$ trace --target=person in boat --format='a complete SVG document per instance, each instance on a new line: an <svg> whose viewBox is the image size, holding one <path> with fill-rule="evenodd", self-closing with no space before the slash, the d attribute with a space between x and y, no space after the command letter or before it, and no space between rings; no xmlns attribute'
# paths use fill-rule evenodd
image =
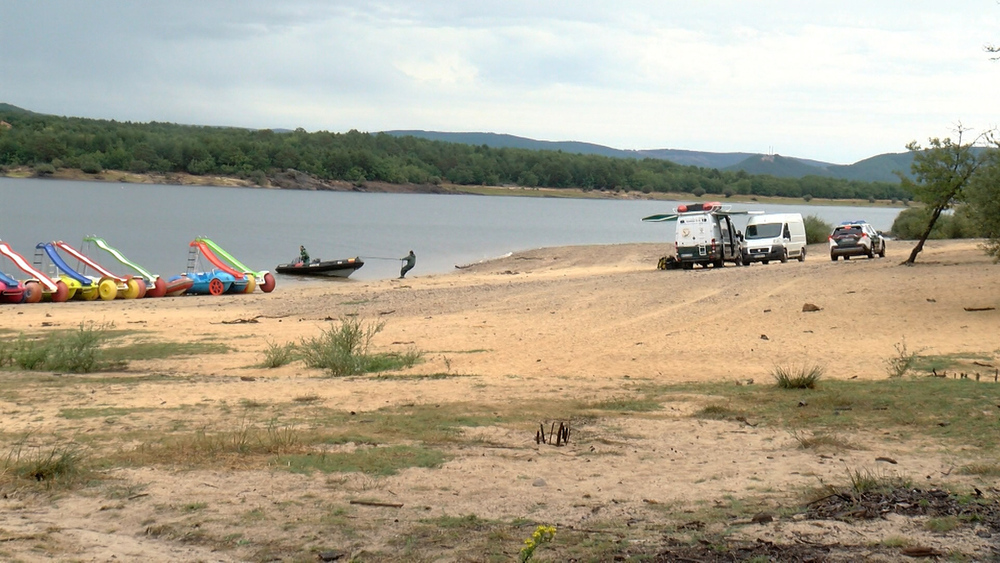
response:
<svg viewBox="0 0 1000 563"><path fill-rule="evenodd" d="M413 269L415 265L416 259L414 252L410 250L408 255L402 258L403 264L401 270L399 279L404 279L407 272Z"/></svg>
<svg viewBox="0 0 1000 563"><path fill-rule="evenodd" d="M304 245L300 245L300 259L304 266L310 264L310 257L308 253L304 247Z"/></svg>

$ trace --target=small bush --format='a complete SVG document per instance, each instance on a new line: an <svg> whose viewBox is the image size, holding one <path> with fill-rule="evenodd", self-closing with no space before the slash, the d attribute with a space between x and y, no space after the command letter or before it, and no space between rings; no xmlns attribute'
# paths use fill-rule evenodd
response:
<svg viewBox="0 0 1000 563"><path fill-rule="evenodd" d="M56 484L69 484L86 473L84 466L84 457L80 448L75 444L69 444L45 448L37 446L27 446L28 438L26 437L17 443L7 455L2 464L2 474L23 480L42 483L46 486L52 486Z"/></svg>
<svg viewBox="0 0 1000 563"><path fill-rule="evenodd" d="M35 175L40 177L50 175L55 173L56 169L52 164L48 163L39 163L34 166Z"/></svg>
<svg viewBox="0 0 1000 563"><path fill-rule="evenodd" d="M910 480L895 474L879 470L862 469L858 470L848 469L848 476L851 485L850 492L856 494L879 493L889 493L898 489L906 489L912 486Z"/></svg>
<svg viewBox="0 0 1000 563"><path fill-rule="evenodd" d="M100 324L82 322L76 331L53 333L43 338L29 338L22 334L14 341L0 342L0 367L15 367L26 370L40 370L76 373L88 373L99 369L107 364L103 356L102 345L109 339L113 323Z"/></svg>
<svg viewBox="0 0 1000 563"><path fill-rule="evenodd" d="M396 369L413 366L421 357L420 353L413 351L403 354L369 354L371 339L385 327L383 322L365 325L358 319L348 317L340 320L340 327L331 326L318 337L309 340L303 339L300 349L300 356L308 367L324 369L333 376L342 376Z"/></svg>
<svg viewBox="0 0 1000 563"><path fill-rule="evenodd" d="M268 368L276 368L287 364L296 359L296 347L294 343L287 343L283 345L279 345L273 342L268 342L268 346L264 353L264 359L262 366Z"/></svg>
<svg viewBox="0 0 1000 563"><path fill-rule="evenodd" d="M814 197L810 194L806 194L802 196L802 198L806 203L810 202L813 198Z"/></svg>
<svg viewBox="0 0 1000 563"><path fill-rule="evenodd" d="M696 197L701 197L706 194L706 190L700 187L694 189L691 193Z"/></svg>
<svg viewBox="0 0 1000 563"><path fill-rule="evenodd" d="M796 368L788 368L781 366L775 366L771 373L772 377L776 380L776 384L779 388L788 389L814 389L825 372L825 368L818 365L804 366Z"/></svg>
<svg viewBox="0 0 1000 563"><path fill-rule="evenodd" d="M814 244L826 242L833 230L833 226L815 215L810 215L804 218L804 226L806 233L807 244Z"/></svg>
<svg viewBox="0 0 1000 563"><path fill-rule="evenodd" d="M884 361L887 373L890 378L901 378L913 369L923 349L912 352L908 351L905 339L900 342L893 345L897 353Z"/></svg>

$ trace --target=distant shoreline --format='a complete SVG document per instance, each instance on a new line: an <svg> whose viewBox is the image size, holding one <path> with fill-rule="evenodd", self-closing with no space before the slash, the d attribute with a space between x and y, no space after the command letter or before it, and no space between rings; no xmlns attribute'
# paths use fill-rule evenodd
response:
<svg viewBox="0 0 1000 563"><path fill-rule="evenodd" d="M751 203L797 205L906 208L905 203L878 199L873 203L866 199L836 199L812 198L808 201L798 198L767 196L735 195L727 198L720 194L706 194L700 197L684 193L644 193L640 191L621 191L585 190L577 188L538 188L515 186L473 186L450 184L396 184L368 181L357 184L345 181L321 180L307 174L291 170L277 174L268 179L268 185L260 185L248 180L234 177L180 173L138 173L110 170L90 175L78 169L61 168L51 174L39 175L31 167L15 167L0 170L0 176L21 179L88 181L97 182L163 185L178 185L319 191L336 191L366 193L391 193L481 195L554 198L680 201L722 201L728 203Z"/></svg>

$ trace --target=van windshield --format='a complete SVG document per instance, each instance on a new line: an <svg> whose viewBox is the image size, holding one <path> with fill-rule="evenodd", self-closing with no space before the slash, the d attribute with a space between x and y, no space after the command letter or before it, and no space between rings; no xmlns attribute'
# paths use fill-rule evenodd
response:
<svg viewBox="0 0 1000 563"><path fill-rule="evenodd" d="M762 224L748 225L746 229L745 238L748 239L766 239L781 237L783 223L768 223L766 224Z"/></svg>

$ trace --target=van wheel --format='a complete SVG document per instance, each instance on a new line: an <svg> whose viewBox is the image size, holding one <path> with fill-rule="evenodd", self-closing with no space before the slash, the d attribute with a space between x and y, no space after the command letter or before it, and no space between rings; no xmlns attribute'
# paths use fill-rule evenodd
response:
<svg viewBox="0 0 1000 563"><path fill-rule="evenodd" d="M682 268L686 270L692 270L694 265L693 263L689 262L685 262L682 264Z"/></svg>
<svg viewBox="0 0 1000 563"><path fill-rule="evenodd" d="M798 261L803 262L804 262L806 255L806 249L803 247L800 252L798 259Z"/></svg>
<svg viewBox="0 0 1000 563"><path fill-rule="evenodd" d="M784 249L782 255L780 259L781 263L787 263L788 261L788 254L787 249Z"/></svg>
<svg viewBox="0 0 1000 563"><path fill-rule="evenodd" d="M769 262L769 260L764 260L763 259L762 264L767 265Z"/></svg>

